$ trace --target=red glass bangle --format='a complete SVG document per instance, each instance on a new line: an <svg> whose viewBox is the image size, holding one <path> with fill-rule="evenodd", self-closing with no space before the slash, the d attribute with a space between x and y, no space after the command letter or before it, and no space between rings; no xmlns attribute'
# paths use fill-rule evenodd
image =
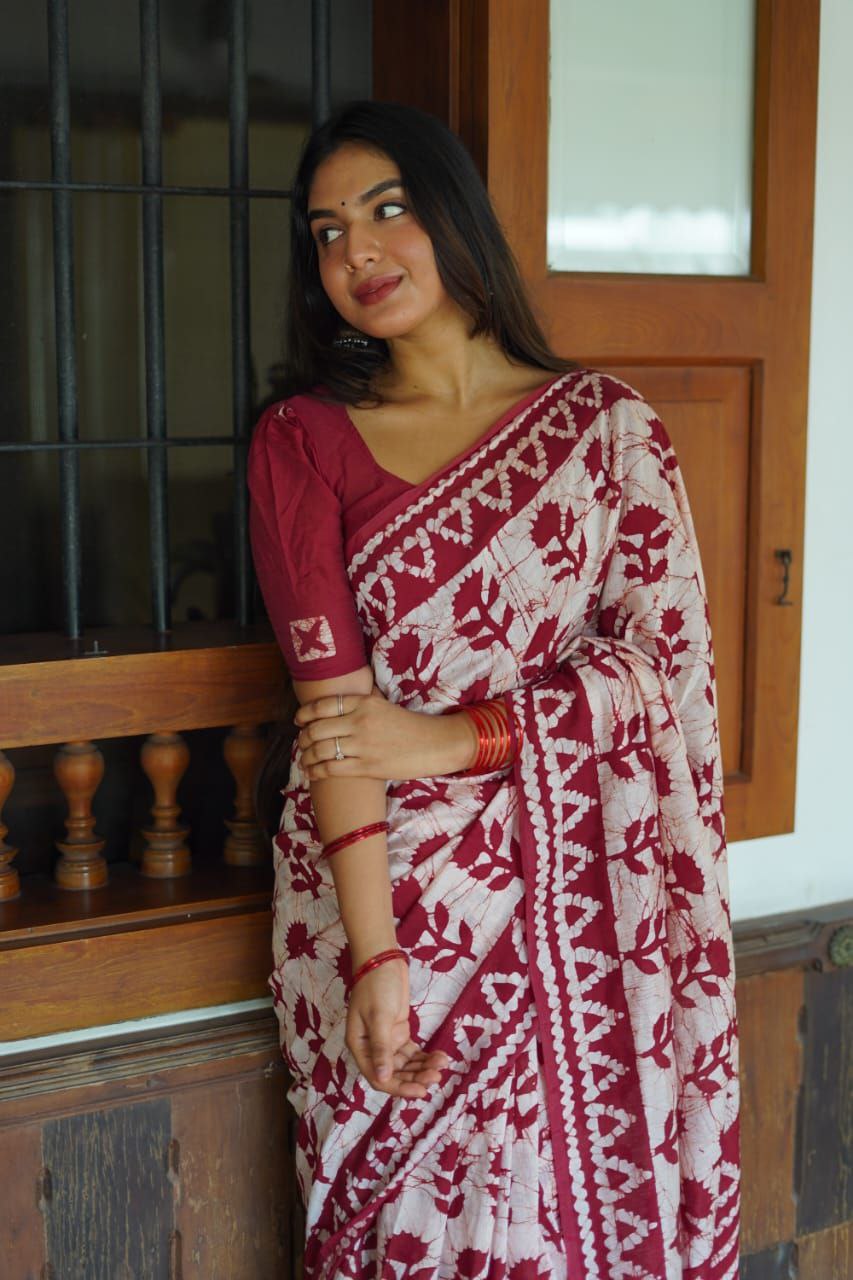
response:
<svg viewBox="0 0 853 1280"><path fill-rule="evenodd" d="M362 826L342 835L325 845L321 856L329 857L344 847L375 834L388 831L389 825L387 819Z"/></svg>
<svg viewBox="0 0 853 1280"><path fill-rule="evenodd" d="M492 741L486 755L484 771L496 769L504 764L508 755L509 737L506 719L501 713L502 705L495 700L491 700L484 704L482 709L493 726Z"/></svg>
<svg viewBox="0 0 853 1280"><path fill-rule="evenodd" d="M494 717L498 724L499 742L496 759L491 768L502 767L508 762L511 742L508 719L505 705L501 699L494 699L489 704L489 711Z"/></svg>
<svg viewBox="0 0 853 1280"><path fill-rule="evenodd" d="M468 768L467 772L484 772L484 766L490 753L490 745L492 737L492 726L490 721L479 704L472 704L465 709L474 721L478 736L478 748L473 762Z"/></svg>
<svg viewBox="0 0 853 1280"><path fill-rule="evenodd" d="M503 698L499 697L484 702L443 708L440 714L446 714L466 712L474 726L477 737L477 747L474 760L465 768L449 776L467 776L505 767L515 760L523 735L520 723Z"/></svg>
<svg viewBox="0 0 853 1280"><path fill-rule="evenodd" d="M388 961L399 958L405 960L408 964L408 954L400 948L393 948L379 953L364 962L354 974L347 987L347 996L360 979L375 968Z"/></svg>
<svg viewBox="0 0 853 1280"><path fill-rule="evenodd" d="M480 711L489 726L489 736L485 744L481 769L482 773L494 770L505 753L503 727L492 703L487 702L481 705Z"/></svg>
<svg viewBox="0 0 853 1280"><path fill-rule="evenodd" d="M523 739L523 731L519 720L513 707L509 705L508 709L509 715L509 724L511 739L511 750L509 763L513 762L520 756Z"/></svg>
<svg viewBox="0 0 853 1280"><path fill-rule="evenodd" d="M451 708L445 709L467 712L476 730L478 744L474 759L470 765L452 776L468 776L502 767L509 750L510 736L502 721L497 705L500 700L493 699L485 703L473 703L460 708Z"/></svg>

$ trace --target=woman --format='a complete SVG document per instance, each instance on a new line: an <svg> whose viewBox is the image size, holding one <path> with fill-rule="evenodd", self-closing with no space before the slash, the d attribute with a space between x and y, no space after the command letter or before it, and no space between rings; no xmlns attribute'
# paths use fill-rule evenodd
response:
<svg viewBox="0 0 853 1280"><path fill-rule="evenodd" d="M553 357L537 328L488 198L464 148L437 120L405 107L365 102L348 106L309 139L292 194L290 323L291 394L262 415L250 451L253 547L260 584L300 702L275 853L274 995L299 1123L297 1173L307 1208L306 1277L474 1278L735 1277L737 1270L738 1188L737 1061L722 785L712 647L701 566L681 475L664 427L631 387Z"/></svg>

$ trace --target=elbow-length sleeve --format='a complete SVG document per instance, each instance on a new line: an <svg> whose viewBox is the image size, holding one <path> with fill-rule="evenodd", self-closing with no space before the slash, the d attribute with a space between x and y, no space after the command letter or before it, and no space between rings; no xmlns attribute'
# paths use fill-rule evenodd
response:
<svg viewBox="0 0 853 1280"><path fill-rule="evenodd" d="M304 425L287 402L269 407L258 421L250 447L247 478L251 498L249 528L255 569L270 621L292 677L301 680L330 678L346 674L368 664L365 641L345 567L341 504L318 470Z"/></svg>

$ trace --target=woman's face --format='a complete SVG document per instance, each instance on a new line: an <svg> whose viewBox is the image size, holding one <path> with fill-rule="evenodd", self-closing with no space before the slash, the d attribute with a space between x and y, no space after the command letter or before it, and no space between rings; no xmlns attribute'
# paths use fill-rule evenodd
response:
<svg viewBox="0 0 853 1280"><path fill-rule="evenodd" d="M456 308L440 280L431 241L408 208L398 166L384 154L356 144L344 144L318 167L309 191L308 214L317 249L321 281L330 301L343 319L358 330L373 337L389 339L409 334L440 312Z"/></svg>

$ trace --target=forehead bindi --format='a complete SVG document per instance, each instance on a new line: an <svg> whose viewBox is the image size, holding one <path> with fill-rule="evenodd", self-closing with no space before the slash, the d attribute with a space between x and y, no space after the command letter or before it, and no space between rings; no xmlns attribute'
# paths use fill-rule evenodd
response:
<svg viewBox="0 0 853 1280"><path fill-rule="evenodd" d="M318 167L309 194L309 208L340 208L358 205L376 186L392 184L399 187L401 180L397 166L384 155L361 148L345 147L336 152Z"/></svg>

